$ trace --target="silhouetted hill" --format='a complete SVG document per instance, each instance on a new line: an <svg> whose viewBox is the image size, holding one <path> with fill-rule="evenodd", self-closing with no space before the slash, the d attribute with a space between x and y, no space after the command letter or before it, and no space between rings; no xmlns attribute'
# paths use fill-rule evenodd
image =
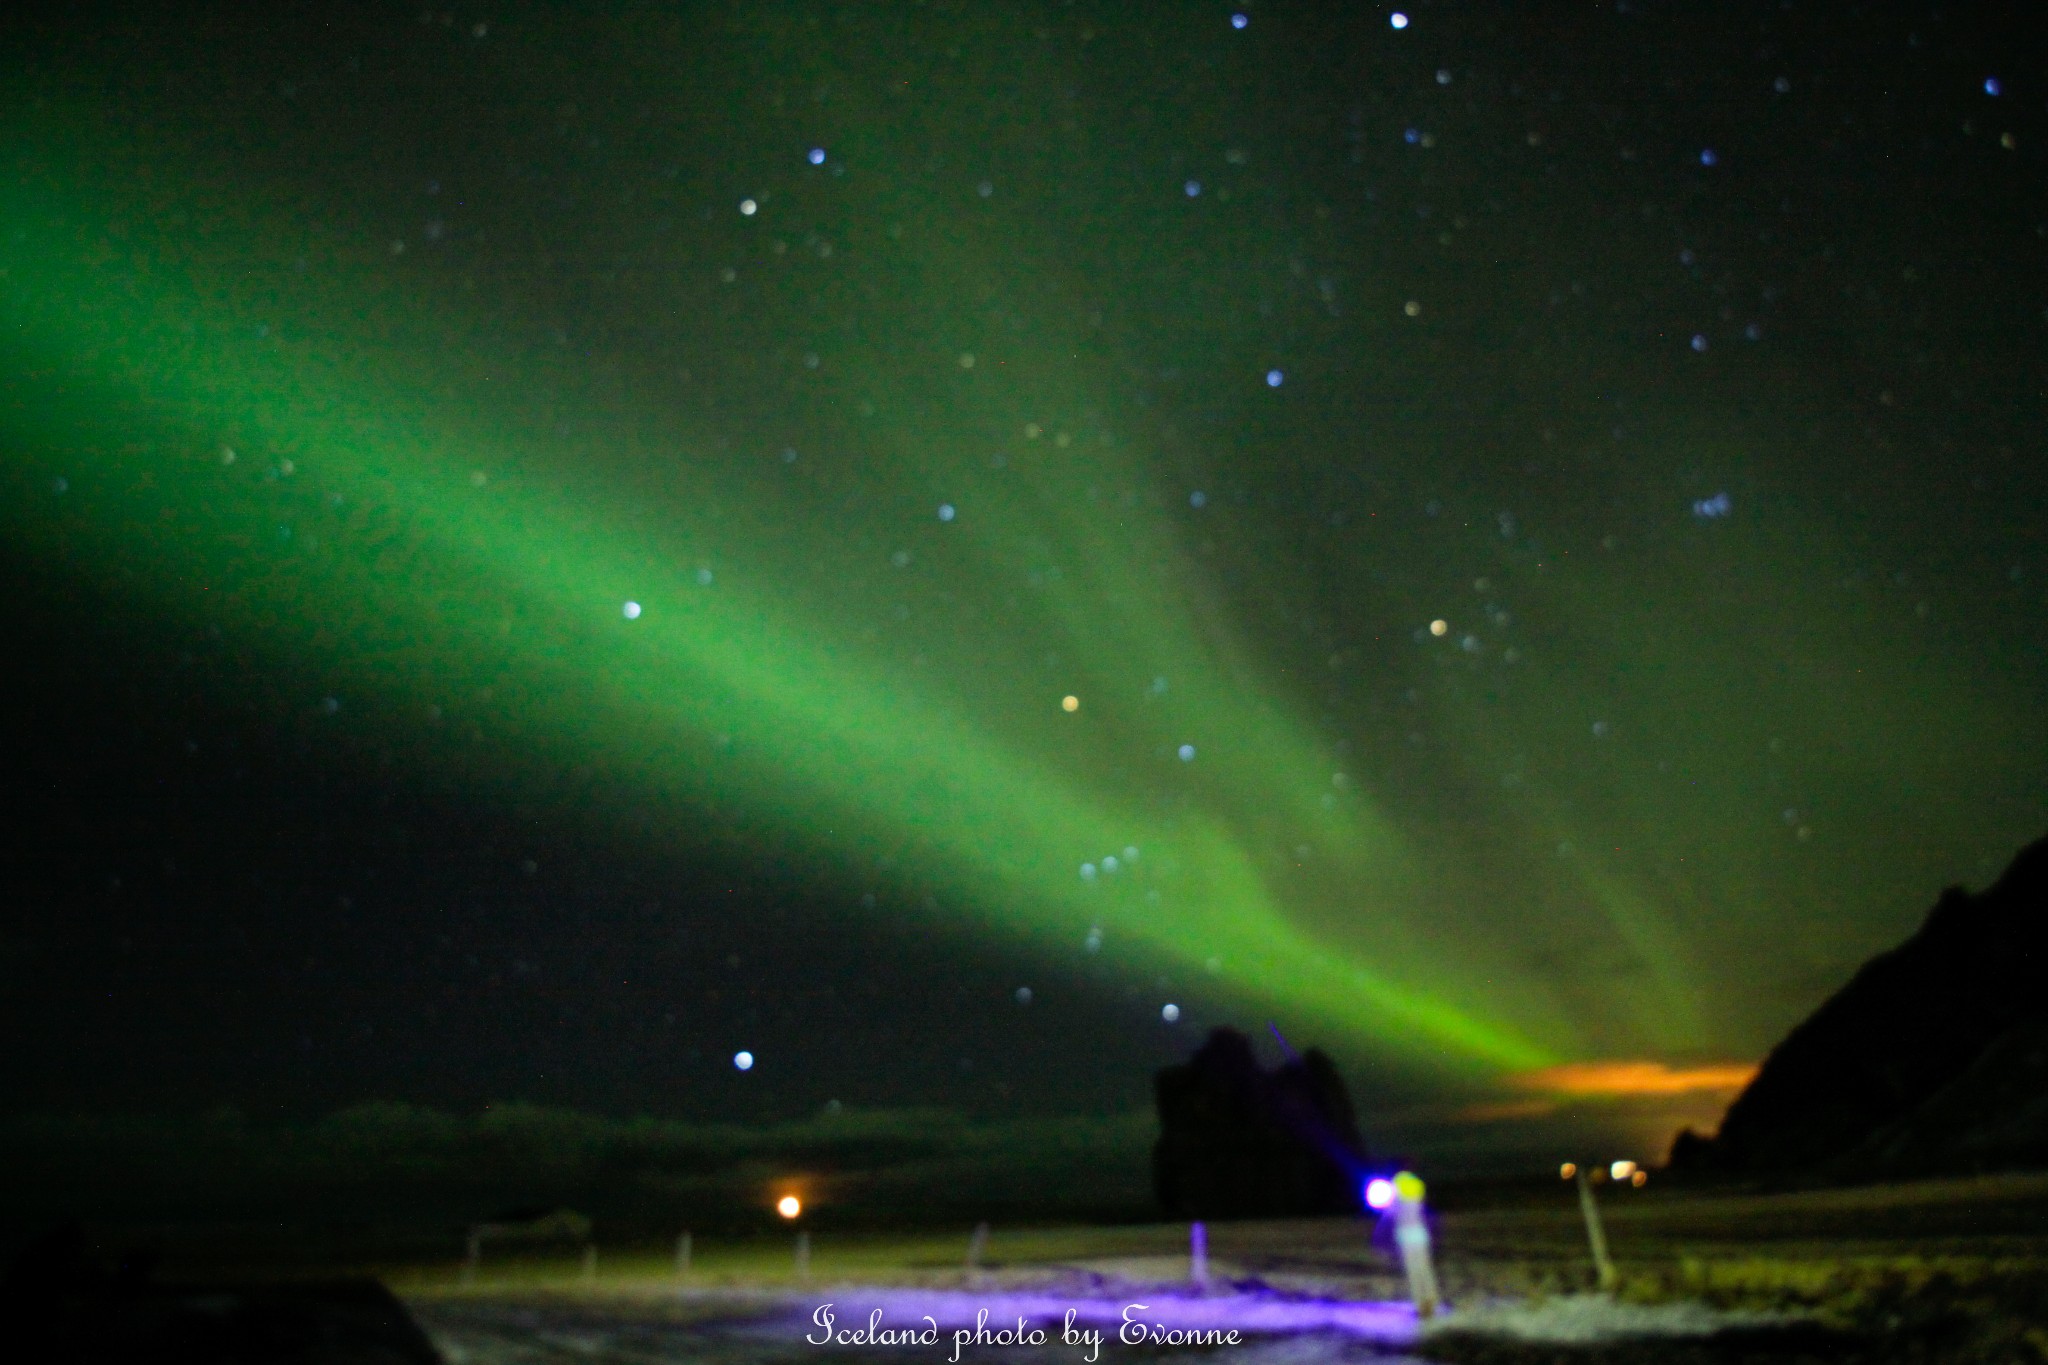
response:
<svg viewBox="0 0 2048 1365"><path fill-rule="evenodd" d="M377 1280L362 1278L271 1283L158 1285L150 1277L150 1258L131 1253L116 1266L106 1264L81 1228L67 1224L25 1246L0 1280L0 1313L5 1313L9 1346L15 1360L90 1365L440 1365L446 1360L393 1294Z"/></svg>
<svg viewBox="0 0 2048 1365"><path fill-rule="evenodd" d="M1352 1213L1361 1207L1360 1175L1366 1156L1348 1093L1330 1058L1314 1047L1271 1072L1262 1069L1243 1033L1218 1027L1186 1064L1161 1069L1154 1080L1161 1131L1153 1158L1155 1187L1163 1212L1174 1218L1268 1218Z"/></svg>
<svg viewBox="0 0 2048 1365"><path fill-rule="evenodd" d="M1956 887L1944 892L1919 931L1895 949L1878 956L1780 1043L1729 1110L1716 1138L1683 1132L1671 1152L1672 1166L1681 1170L1853 1177L1926 1175L2048 1165L2048 839L2024 848L1992 888L1973 896Z"/></svg>

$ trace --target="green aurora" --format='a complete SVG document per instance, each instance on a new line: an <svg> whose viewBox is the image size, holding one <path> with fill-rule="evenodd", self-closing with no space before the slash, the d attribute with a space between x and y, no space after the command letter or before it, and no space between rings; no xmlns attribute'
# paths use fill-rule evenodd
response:
<svg viewBox="0 0 2048 1365"><path fill-rule="evenodd" d="M175 611L219 610L240 624L275 626L399 712L480 678L505 691L522 736L633 776L635 793L685 824L705 801L771 811L799 837L856 860L868 848L898 849L917 875L1012 933L1078 940L1096 923L1186 967L1229 968L1254 991L1362 1035L1505 1066L1538 1066L1549 1054L1515 1030L1455 1007L1430 980L1428 936L1395 910L1417 878L1412 855L1303 728L1270 703L1243 646L1198 626L1199 604L1170 589L1185 556L1157 529L1093 505L1051 521L1029 517L1031 497L990 487L962 497L975 516L1026 529L983 537L961 524L929 553L986 593L1024 571L1034 548L1056 543L1078 568L1033 615L1033 640L1056 639L1077 657L1074 687L1090 700L1069 717L1059 695L1016 689L998 697L923 683L832 622L852 608L827 587L859 575L850 554L826 565L767 554L735 583L686 568L709 541L757 536L776 514L762 494L685 465L668 499L722 513L650 517L601 487L546 486L491 470L546 468L546 457L490 423L487 398L425 403L398 378L264 346L221 346L247 305L154 260L26 259L11 267L11 325L37 341L30 364L64 399L37 412L29 449L80 448L80 520L65 526L94 560L151 544L141 566ZM1368 913L1387 941L1372 952L1345 952L1283 911L1285 900L1318 897ZM958 643L958 672L1027 673L995 622ZM1332 869L1294 880L1258 854L1285 832L1316 842ZM45 239L63 224L105 241L106 225L47 203L15 206ZM705 443L651 415L633 423L635 444L686 452ZM1181 734L1219 735L1192 782L1172 770ZM1134 799L1116 773L1149 766L1152 801ZM1105 599L1135 628L1093 628ZM1078 471L1063 460L1031 483L1073 482ZM1114 456L1088 452L1095 477L1118 478ZM494 380L518 390L529 380L510 362ZM946 408L972 411L981 395L950 393ZM825 597L801 616L788 603Z"/></svg>
<svg viewBox="0 0 2048 1365"><path fill-rule="evenodd" d="M1729 358L1714 389L1688 392L1680 360L1636 358L1618 335L1503 346L1516 307L1476 281L1552 273L1501 248L1333 221L1312 172L1253 136L1228 156L1223 107L1129 131L1113 108L1031 103L1085 56L997 57L1017 14L955 20L970 51L919 96L924 122L890 105L889 36L822 58L795 17L651 44L717 81L675 92L652 56L611 49L554 97L507 87L458 157L553 157L547 194L473 193L472 261L332 189L355 159L402 158L394 115L298 172L289 149L324 146L312 128L243 155L188 109L146 131L64 97L9 119L0 218L7 535L20 552L247 639L337 713L463 781L543 790L574 770L605 796L586 813L679 845L730 846L880 888L876 913L967 924L1038 958L1075 953L1095 929L1135 978L1163 977L1450 1079L1605 1057L1751 1057L1826 977L1892 935L1932 888L2041 828L2040 666L1951 649L2008 606L1969 601L1974 563L1950 564L1933 621L1863 584L1872 555L1817 492L1830 478L1790 435L1826 396L1812 365L1767 384ZM1481 169L1442 172L1433 194L1530 256L1569 254L1569 205L1488 229ZM1132 144L1204 146L1201 190L1116 188ZM1263 339L1220 321L1277 288L1307 320ZM1629 390L1644 452L1598 462L1609 393ZM1739 515L1710 526L1687 504L1732 486ZM1538 455L1566 472L1513 495L1500 491ZM1282 516L1270 491L1343 515ZM2018 521L1977 536L2000 564ZM1990 816L1949 808L1963 789L1991 797ZM805 120L832 159L806 164ZM636 146L599 163L598 133ZM1898 491L1861 528L1918 500Z"/></svg>

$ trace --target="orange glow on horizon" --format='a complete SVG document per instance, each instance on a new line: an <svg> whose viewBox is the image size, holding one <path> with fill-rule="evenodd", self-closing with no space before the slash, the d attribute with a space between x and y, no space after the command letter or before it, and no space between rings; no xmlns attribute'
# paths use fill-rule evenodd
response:
<svg viewBox="0 0 2048 1365"><path fill-rule="evenodd" d="M776 1205L777 1211L783 1218L793 1220L799 1216L802 1210L801 1202L796 1195L784 1195Z"/></svg>
<svg viewBox="0 0 2048 1365"><path fill-rule="evenodd" d="M1753 1063L1721 1063L1674 1069L1662 1063L1643 1059L1569 1063L1516 1074L1508 1079L1519 1090L1577 1097L1665 1096L1707 1091L1734 1092L1746 1086L1759 1069Z"/></svg>

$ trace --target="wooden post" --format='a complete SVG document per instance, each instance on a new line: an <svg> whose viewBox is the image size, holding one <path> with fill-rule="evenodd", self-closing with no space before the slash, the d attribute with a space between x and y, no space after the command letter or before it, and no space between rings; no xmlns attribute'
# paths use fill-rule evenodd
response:
<svg viewBox="0 0 2048 1365"><path fill-rule="evenodd" d="M680 1279L685 1278L690 1274L692 1255L692 1234L686 1229L677 1238L675 1252L675 1274Z"/></svg>
<svg viewBox="0 0 2048 1365"><path fill-rule="evenodd" d="M1200 1220L1190 1224L1190 1280L1196 1291L1206 1293L1209 1285L1206 1224Z"/></svg>
<svg viewBox="0 0 2048 1365"><path fill-rule="evenodd" d="M1440 1294L1434 1271L1430 1236L1424 1214L1424 1183L1411 1173L1404 1171L1394 1176L1395 1198L1396 1243L1418 1317L1425 1319L1433 1317L1439 1306Z"/></svg>
<svg viewBox="0 0 2048 1365"><path fill-rule="evenodd" d="M970 1285L978 1285L981 1281L981 1263L985 1254L989 1231L989 1225L985 1222L978 1222L970 1237L965 1262L966 1277Z"/></svg>
<svg viewBox="0 0 2048 1365"><path fill-rule="evenodd" d="M475 1285L480 1265L481 1249L481 1233L473 1228L467 1238L465 1253L460 1272L460 1283L465 1286Z"/></svg>
<svg viewBox="0 0 2048 1365"><path fill-rule="evenodd" d="M598 1257L598 1249L594 1242L585 1245L582 1251L581 1266L582 1279L587 1284L594 1283L597 1277Z"/></svg>
<svg viewBox="0 0 2048 1365"><path fill-rule="evenodd" d="M1616 1286L1616 1273L1609 1254L1600 1213L1585 1169L1581 1168L1576 1172L1579 1200L1595 1265L1598 1287L1604 1292L1611 1292Z"/></svg>

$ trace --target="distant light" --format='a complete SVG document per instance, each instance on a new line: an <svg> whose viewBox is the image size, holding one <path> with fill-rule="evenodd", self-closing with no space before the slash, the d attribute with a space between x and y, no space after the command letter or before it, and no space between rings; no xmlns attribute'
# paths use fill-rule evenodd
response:
<svg viewBox="0 0 2048 1365"><path fill-rule="evenodd" d="M1241 12L1232 14L1230 21L1233 28L1239 30L1245 29L1249 21L1247 15Z"/></svg>
<svg viewBox="0 0 2048 1365"><path fill-rule="evenodd" d="M1636 1171L1636 1163L1628 1160L1617 1160L1610 1165L1609 1172L1611 1179L1617 1182L1630 1179Z"/></svg>
<svg viewBox="0 0 2048 1365"><path fill-rule="evenodd" d="M1184 192L1190 198L1199 196L1202 191L1202 185L1198 180L1190 179L1184 183Z"/></svg>
<svg viewBox="0 0 2048 1365"><path fill-rule="evenodd" d="M1084 881L1094 881L1097 875L1097 867L1091 862L1085 862L1080 865L1079 874Z"/></svg>
<svg viewBox="0 0 2048 1365"><path fill-rule="evenodd" d="M1392 1182L1398 1197L1409 1202L1420 1202L1427 1191L1424 1182L1411 1172L1403 1171L1395 1175Z"/></svg>
<svg viewBox="0 0 2048 1365"><path fill-rule="evenodd" d="M1691 338L1690 347L1696 353L1704 353L1708 348L1709 342L1705 334L1696 334Z"/></svg>
<svg viewBox="0 0 2048 1365"><path fill-rule="evenodd" d="M1422 310L1420 302L1412 300L1404 302L1403 309L1404 314L1411 318L1418 317Z"/></svg>
<svg viewBox="0 0 2048 1365"><path fill-rule="evenodd" d="M1792 87L1788 77L1780 76L1773 80L1773 88L1775 92L1781 94L1788 93Z"/></svg>
<svg viewBox="0 0 2048 1365"><path fill-rule="evenodd" d="M1020 986L1014 993L1015 1000L1020 1005L1029 1005L1035 996L1031 988L1027 986Z"/></svg>
<svg viewBox="0 0 2048 1365"><path fill-rule="evenodd" d="M1116 855L1112 854L1102 858L1100 866L1102 871L1107 874L1113 874L1119 870L1120 864Z"/></svg>
<svg viewBox="0 0 2048 1365"><path fill-rule="evenodd" d="M1391 1206L1395 1199L1395 1190L1392 1181L1382 1177L1376 1177L1367 1182L1364 1192L1364 1198L1367 1205L1374 1210L1383 1210Z"/></svg>
<svg viewBox="0 0 2048 1365"><path fill-rule="evenodd" d="M622 610L623 617L628 620L638 619L642 613L642 607L638 602L629 600L623 603Z"/></svg>
<svg viewBox="0 0 2048 1365"><path fill-rule="evenodd" d="M1695 516L1702 519L1715 519L1727 516L1732 510L1732 502L1728 494L1724 491L1705 499L1695 500L1692 509Z"/></svg>
<svg viewBox="0 0 2048 1365"><path fill-rule="evenodd" d="M1189 493L1189 505L1195 509L1201 509L1206 505L1207 497L1205 492L1199 490Z"/></svg>
<svg viewBox="0 0 2048 1365"><path fill-rule="evenodd" d="M1091 953L1099 952L1103 941L1101 928L1092 925L1084 939L1084 950Z"/></svg>
<svg viewBox="0 0 2048 1365"><path fill-rule="evenodd" d="M1987 77L1983 83L1983 89L1986 96L1997 97L2002 93L2002 83L1997 77Z"/></svg>
<svg viewBox="0 0 2048 1365"><path fill-rule="evenodd" d="M1441 637L1448 632L1448 624L1446 620L1439 618L1431 621L1429 625L1429 630L1432 636Z"/></svg>
<svg viewBox="0 0 2048 1365"><path fill-rule="evenodd" d="M821 146L810 150L807 159L811 165L822 165L826 159L826 151Z"/></svg>
<svg viewBox="0 0 2048 1365"><path fill-rule="evenodd" d="M733 1058L735 1068L743 1072L750 1070L754 1064L754 1055L749 1051L742 1050L736 1053Z"/></svg>
<svg viewBox="0 0 2048 1365"><path fill-rule="evenodd" d="M744 198L739 205L739 211L745 216L753 216L758 211L758 203L752 198Z"/></svg>
<svg viewBox="0 0 2048 1365"><path fill-rule="evenodd" d="M776 1204L776 1209L780 1216L787 1220L794 1220L802 1213L802 1204L798 1197L792 1194L783 1196Z"/></svg>
<svg viewBox="0 0 2048 1365"><path fill-rule="evenodd" d="M1161 1008L1161 1017L1163 1021L1170 1024L1178 1021L1181 1013L1178 1004L1168 1003Z"/></svg>
<svg viewBox="0 0 2048 1365"><path fill-rule="evenodd" d="M695 579L700 586L710 586L714 580L714 573L709 567L700 567L696 572Z"/></svg>
<svg viewBox="0 0 2048 1365"><path fill-rule="evenodd" d="M1446 86L1453 82L1453 72L1447 68L1439 68L1435 75L1436 83L1442 86Z"/></svg>
<svg viewBox="0 0 2048 1365"><path fill-rule="evenodd" d="M1718 164L1718 155L1711 147L1703 150L1699 153L1699 161L1704 166L1712 167Z"/></svg>
<svg viewBox="0 0 2048 1365"><path fill-rule="evenodd" d="M1265 380L1268 387L1277 388L1281 386L1285 377L1283 372L1277 368L1266 371Z"/></svg>
<svg viewBox="0 0 2048 1365"><path fill-rule="evenodd" d="M1409 24L1408 16L1402 12L1396 11L1390 15L1389 21L1391 26L1397 30L1404 30Z"/></svg>
<svg viewBox="0 0 2048 1365"><path fill-rule="evenodd" d="M1564 1162L1560 1167L1559 1174L1562 1179L1569 1180L1576 1176L1578 1169L1574 1162Z"/></svg>
<svg viewBox="0 0 2048 1365"><path fill-rule="evenodd" d="M1191 744L1184 743L1177 749L1177 755L1182 762L1192 762L1196 756L1196 748Z"/></svg>
<svg viewBox="0 0 2048 1365"><path fill-rule="evenodd" d="M1063 711L1069 713L1075 712L1079 709L1080 703L1077 696L1069 694L1063 697L1060 704Z"/></svg>
<svg viewBox="0 0 2048 1365"><path fill-rule="evenodd" d="M944 522L950 522L954 520L956 515L956 509L951 503L940 504L937 513L938 519Z"/></svg>
<svg viewBox="0 0 2048 1365"><path fill-rule="evenodd" d="M1630 1181L1633 1186L1640 1188L1647 1183L1648 1173L1638 1167L1630 1176Z"/></svg>
<svg viewBox="0 0 2048 1365"><path fill-rule="evenodd" d="M994 187L991 181L983 180L977 184L977 194L981 197L986 199L992 196L994 192Z"/></svg>

